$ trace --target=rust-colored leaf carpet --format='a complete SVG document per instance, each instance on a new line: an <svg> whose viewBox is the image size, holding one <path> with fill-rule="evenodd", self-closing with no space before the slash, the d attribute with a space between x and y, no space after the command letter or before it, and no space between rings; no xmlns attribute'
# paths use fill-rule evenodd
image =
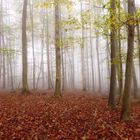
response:
<svg viewBox="0 0 140 140"><path fill-rule="evenodd" d="M107 106L107 99L88 93L77 94L76 93L67 93L63 92L63 98L59 99L53 98L52 94L48 93L42 94L35 94L26 96L15 94L0 94L0 140L140 140L140 103L132 103L132 120L127 123L120 121L120 108L118 105L114 111L111 111Z"/></svg>

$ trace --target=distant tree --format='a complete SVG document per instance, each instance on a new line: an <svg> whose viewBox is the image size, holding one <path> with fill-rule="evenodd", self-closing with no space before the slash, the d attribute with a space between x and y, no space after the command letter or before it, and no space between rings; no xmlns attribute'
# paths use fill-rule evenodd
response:
<svg viewBox="0 0 140 140"><path fill-rule="evenodd" d="M92 9L93 11L91 4L92 6L92 4L91 0L89 0L89 13L90 11L89 16L89 32L90 46L90 53L91 65L91 69L92 83L92 89L95 90L94 87L95 89L95 82L94 77L95 79L94 75L95 71L94 68L94 64L93 59L94 61L93 52L93 44L92 31L92 20L91 22L92 18L92 13L91 15Z"/></svg>
<svg viewBox="0 0 140 140"><path fill-rule="evenodd" d="M81 36L82 34L81 39L81 63L82 77L82 84L83 88L82 86L84 92L85 91L87 90L86 79L85 63L85 53L84 52L85 42L84 33L85 35L84 28L84 19L82 14L83 10L83 7L82 0L80 0L80 11L81 19L81 23L82 29L81 27L82 32Z"/></svg>
<svg viewBox="0 0 140 140"><path fill-rule="evenodd" d="M49 36L49 18L48 20L49 16L49 13L48 12L50 11L46 10L46 18L45 22L46 20L45 24L45 28L46 32L45 30L46 35L45 33L46 38L45 43L46 41L46 46L47 54L46 52L47 64L47 69L48 75L47 75L48 89L52 89L53 87L51 76L51 72L50 61L50 51Z"/></svg>
<svg viewBox="0 0 140 140"><path fill-rule="evenodd" d="M122 51L121 36L121 25L120 27L119 25L117 34L118 40L118 49L117 53L118 51L117 55L118 53L117 57L119 61L119 65L117 66L118 68L118 77L119 91L119 102L120 104L122 100L123 86L123 68L122 55ZM118 3L118 18L120 24L121 21L121 0L119 0Z"/></svg>
<svg viewBox="0 0 140 140"><path fill-rule="evenodd" d="M0 31L1 35L0 36L0 47L4 49L5 49L6 46L5 41L4 26L4 9L3 4L4 6L3 1L4 0L1 0L0 5ZM3 71L2 76L2 82L3 80L2 84L2 88L5 89L6 87L6 57L5 53L2 53L2 67L3 65L2 69L2 73Z"/></svg>
<svg viewBox="0 0 140 140"><path fill-rule="evenodd" d="M33 67L33 74L32 72L33 80L33 89L37 88L35 87L36 81L36 73L35 60L35 49L34 36L35 36L34 33L34 13L33 15L34 10L33 5L33 1L29 0L29 6L30 14L31 28L32 38L31 36L32 40L32 53Z"/></svg>
<svg viewBox="0 0 140 140"><path fill-rule="evenodd" d="M55 3L55 47L56 63L56 74L55 89L54 96L56 97L60 97L61 95L61 46L60 39L61 41L60 34L60 23L58 22L60 22L59 18L60 20L60 16L59 12L60 14L59 7L59 2L56 0Z"/></svg>

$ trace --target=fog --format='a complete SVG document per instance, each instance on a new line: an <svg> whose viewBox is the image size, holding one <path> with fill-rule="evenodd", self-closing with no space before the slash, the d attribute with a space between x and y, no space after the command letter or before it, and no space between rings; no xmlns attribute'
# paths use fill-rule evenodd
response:
<svg viewBox="0 0 140 140"><path fill-rule="evenodd" d="M83 1L82 5L83 11L90 10L91 17L93 22L91 26L91 34L89 27L90 22L84 26L84 49L81 45L82 33L81 29L73 29L75 24L68 25L62 26L61 32L63 43L63 47L61 47L61 52L63 61L62 76L63 85L65 89L83 89L83 79L82 66L84 69L84 82L86 85L86 89L89 90L108 92L109 88L110 80L110 42L109 37L102 34L99 29L93 23L99 18L107 13L107 10L100 7L100 3L93 4L89 5L89 3ZM55 35L54 16L54 6L47 8L39 5L45 1L33 0L28 2L27 23L27 41L28 53L28 80L29 88L32 89L33 87L33 57L31 20L31 16L33 16L34 28L34 40L35 66L35 84L37 89L48 89L48 64L50 69L51 85L53 89L55 85L55 66L56 68L55 59L55 48L54 39ZM9 89L13 88L18 89L22 88L22 46L21 38L22 9L23 1L10 0L3 0L3 7L1 10L2 15L1 18L3 21L4 36L4 40L5 48L14 50L14 52L9 55L6 55L6 62L3 64L1 60L1 78L0 77L1 84L1 88ZM69 18L76 18L80 23L80 3L77 1L73 1L72 6L68 7L70 6L63 4L61 6L61 20L64 21L69 20ZM139 83L139 77L138 58L135 58L135 64L138 83ZM122 41L123 47L122 49L125 53L127 47L126 38ZM81 61L81 50L84 50L84 60ZM123 65L123 73L125 73L125 62ZM140 1L136 0L136 5L138 5ZM5 86L3 84L5 75ZM134 46L137 47L137 41ZM3 68L5 65L5 74ZM48 54L49 56L49 63L48 60ZM93 65L93 71L91 70ZM104 3L108 1L103 1ZM68 28L68 31L65 29ZM89 20L86 16L87 20Z"/></svg>

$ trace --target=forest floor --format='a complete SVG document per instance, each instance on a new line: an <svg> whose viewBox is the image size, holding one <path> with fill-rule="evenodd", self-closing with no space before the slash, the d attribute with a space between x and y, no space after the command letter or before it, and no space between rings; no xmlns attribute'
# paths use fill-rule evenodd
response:
<svg viewBox="0 0 140 140"><path fill-rule="evenodd" d="M0 140L140 140L140 104L136 102L132 103L132 120L127 123L120 121L120 108L118 105L114 111L112 111L107 107L107 99L102 96L98 96L93 94L87 93L82 93L76 94L77 92L73 93L65 92L63 98L59 99L53 98L51 93L45 93L40 94L36 94L25 96L17 94L11 93L0 94Z"/></svg>

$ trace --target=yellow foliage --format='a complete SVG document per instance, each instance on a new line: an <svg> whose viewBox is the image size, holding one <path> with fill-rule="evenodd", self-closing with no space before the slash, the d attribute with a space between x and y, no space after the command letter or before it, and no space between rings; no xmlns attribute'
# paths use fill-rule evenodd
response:
<svg viewBox="0 0 140 140"><path fill-rule="evenodd" d="M51 8L55 6L57 4L61 4L66 5L70 8L72 5L72 1L68 0L56 0L58 1L54 0L49 0L46 2L37 2L35 5L36 8Z"/></svg>

